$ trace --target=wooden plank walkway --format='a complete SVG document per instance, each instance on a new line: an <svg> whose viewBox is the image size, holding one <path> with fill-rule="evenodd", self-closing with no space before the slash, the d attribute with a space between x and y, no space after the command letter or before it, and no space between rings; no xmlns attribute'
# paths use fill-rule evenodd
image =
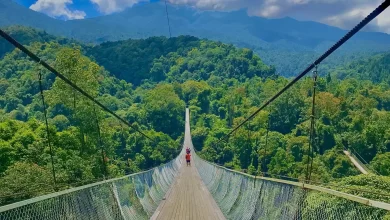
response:
<svg viewBox="0 0 390 220"><path fill-rule="evenodd" d="M183 167L181 168L178 176L171 188L166 195L166 199L159 206L151 219L166 220L172 220L176 219L185 220L224 220L225 218L220 209L204 184L196 168L193 160L191 160L191 166L186 166L183 154ZM193 149L191 137L190 133L189 118L189 112L187 108L186 113L186 125L184 147L189 147ZM193 150L190 152L193 153Z"/></svg>

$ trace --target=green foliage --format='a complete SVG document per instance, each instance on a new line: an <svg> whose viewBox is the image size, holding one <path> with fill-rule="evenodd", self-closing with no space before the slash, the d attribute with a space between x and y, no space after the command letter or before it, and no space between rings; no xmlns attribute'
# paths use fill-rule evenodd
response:
<svg viewBox="0 0 390 220"><path fill-rule="evenodd" d="M188 36L182 36L174 38L154 37L143 40L132 40L104 43L94 47L87 48L87 54L94 57L97 62L117 77L138 86L143 82L159 82L165 80L169 82L183 82L189 79L198 80L207 80L212 77L222 80L228 78L233 78L243 81L247 78L251 78L255 76L266 77L275 75L275 69L265 65L258 56L254 55L252 50L244 49L238 49L230 45L204 40ZM186 99L190 98L188 92L189 91L185 91ZM190 86L195 86L189 82L185 87ZM207 90L206 92L200 96L207 96Z"/></svg>
<svg viewBox="0 0 390 220"><path fill-rule="evenodd" d="M4 174L0 179L0 188L2 189L0 193L0 204L3 204L15 202L19 200L27 199L38 196L44 193L52 192L54 190L50 187L52 184L52 179L49 170L36 164L20 162L17 162L6 170Z"/></svg>
<svg viewBox="0 0 390 220"><path fill-rule="evenodd" d="M287 153L284 149L280 148L279 147L275 155L276 156L273 156L268 166L268 173L273 174L285 176L291 175L293 171L294 161L294 159L292 155Z"/></svg>
<svg viewBox="0 0 390 220"><path fill-rule="evenodd" d="M356 175L359 173L358 172L353 166L347 157L343 154L341 154L341 152L334 148L334 149L328 151L322 156L322 160L326 166L330 171L331 176L335 178L339 178L349 176Z"/></svg>
<svg viewBox="0 0 390 220"><path fill-rule="evenodd" d="M165 56L172 52L181 51L181 54L185 54L193 47L197 47L200 43L199 39L192 37L183 37L169 39L164 37L154 37L143 40L132 40L103 43L95 47L87 48L87 54L94 57L100 65L104 66L109 71L120 79L123 79L136 85L139 85L143 80L148 79L157 82L165 79L165 75L169 69L169 63L164 62L162 63L156 60L163 60L162 56Z"/></svg>
<svg viewBox="0 0 390 220"><path fill-rule="evenodd" d="M183 131L184 124L182 119L184 115L185 104L179 97L175 92L172 85L162 84L157 86L153 89L147 92L145 96L144 103L144 107L146 114L146 118L152 125L156 130L170 135L173 137L177 138Z"/></svg>
<svg viewBox="0 0 390 220"><path fill-rule="evenodd" d="M336 188L348 193L374 200L381 201L388 203L390 202L390 196L388 193L390 190L390 177L386 176L381 176L370 174L366 175L361 175L350 177L345 178L336 182L332 182L332 188L336 189Z"/></svg>
<svg viewBox="0 0 390 220"><path fill-rule="evenodd" d="M71 42L75 42L75 41L64 38L56 37L47 33L46 31L42 31L28 27L22 26L11 26L3 29L4 31L23 45L28 45L34 42L40 42L42 43L51 41L53 42L57 42L61 44L70 44ZM3 39L0 39L0 58L4 58L3 57L6 53L11 52L14 48L14 46L10 44L10 43Z"/></svg>
<svg viewBox="0 0 390 220"><path fill-rule="evenodd" d="M356 78L360 80L369 80L375 83L379 83L384 82L389 85L390 81L390 53L385 53L371 57L367 59L353 62L348 65L340 67L335 70L333 74L337 77L341 79L350 78Z"/></svg>
<svg viewBox="0 0 390 220"><path fill-rule="evenodd" d="M274 68L267 66L250 50L187 36L174 38L155 37L144 40L131 40L107 43L93 47L80 45L63 45L57 42L32 42L28 47L46 60L72 81L110 109L127 120L135 127L145 131L152 141L135 132L108 115L52 74L42 71L42 79L48 114L49 130L58 182L62 189L100 180L104 173L109 178L148 169L173 159L183 138L185 104L189 106L191 114L192 137L195 148L204 159L235 169L254 174L266 173L276 177L304 179L307 167L313 81L306 79L302 80L224 141L215 144L288 82L285 78L276 76ZM364 180L354 179L358 172L341 150L353 147L375 169L383 175L388 175L390 142L390 88L384 74L376 82L364 81L362 77L341 79L334 73L319 78L316 97L315 136L312 145L314 152L312 180L327 183L342 180L347 184L359 185ZM37 76L39 68L17 49L6 54L0 63L0 177L6 193L13 193L19 190L12 185L13 172L17 173L19 178L31 179L33 187L38 187L36 194L28 187L21 197L9 197L1 203L7 203L49 192L52 188L50 155ZM46 176L41 180L33 179L31 175L19 171L24 167L32 164L30 173ZM40 188L35 183L51 187Z"/></svg>
<svg viewBox="0 0 390 220"><path fill-rule="evenodd" d="M308 78L300 81L279 98L267 109L262 111L248 123L226 139L227 143L214 144L232 128L239 124L271 96L286 84L286 80L280 77L274 79L254 77L242 82L238 79L225 80L218 84L211 76L206 82L210 88L210 94L208 98L210 107L204 111L204 107L197 101L195 92L189 93L191 107L192 127L197 142L199 138L203 144L200 155L206 159L239 170L247 170L252 173L256 171L277 177L281 176L303 180L307 169L309 146L310 122L312 99L312 81ZM312 144L314 155L311 179L317 182L326 182L359 174L359 172L347 157L343 154L342 149L347 148L355 149L367 163L371 161L371 167L379 169L381 174L388 175L384 153L390 150L389 139L390 124L388 109L385 108L388 102L387 94L390 88L386 83L376 84L372 82L351 78L341 80L331 74L324 77L319 77L316 96L315 129L315 138ZM205 140L198 134L208 128ZM215 118L213 123L208 122L208 118ZM270 131L266 132L269 119ZM181 93L186 90L182 88Z"/></svg>
<svg viewBox="0 0 390 220"><path fill-rule="evenodd" d="M60 131L64 130L65 129L70 125L70 121L69 120L66 116L62 115L56 115L51 121L52 124Z"/></svg>
<svg viewBox="0 0 390 220"><path fill-rule="evenodd" d="M191 33L198 37L217 40L227 43L232 43L238 46L253 49L267 64L276 66L279 73L285 76L291 76L295 75L313 61L313 57L317 57L338 39L345 34L345 30L314 22L302 22L291 18L271 19L249 16L243 11L222 12L206 11L202 13L197 13L196 9L191 9L187 7L167 6L172 18L179 22L173 34L180 35ZM164 4L155 3L137 5L121 12L108 16L101 16L94 18L74 20L70 22L54 19L42 14L28 9L10 0L3 0L0 9L0 26L19 24L43 29L50 33L90 43L97 43L121 40L130 38L139 39L154 36L167 36L167 24L162 17L162 13L165 9ZM332 55L320 66L325 71L335 66L354 60L372 55L389 49L389 37L382 33L367 33L359 34ZM110 56L117 51L113 50ZM152 65L149 61L146 65ZM156 51L160 49L155 46Z"/></svg>
<svg viewBox="0 0 390 220"><path fill-rule="evenodd" d="M205 141L209 133L209 129L205 127L197 127L191 131L191 135L192 141L194 146L197 151L201 151L205 143Z"/></svg>
<svg viewBox="0 0 390 220"><path fill-rule="evenodd" d="M182 135L184 124L184 103L169 85L149 86L156 89L133 91L133 86L112 76L102 68L83 55L80 46L64 47L54 42L32 43L29 48L45 59L72 82L119 114L129 119L137 127L137 122L144 125L139 128L143 130L156 142L151 142L107 115L76 91L50 73L42 71L42 81L48 114L49 130L58 189L60 190L101 180L105 174L107 178L122 176L129 173L142 171L169 161L177 155L179 142L172 139ZM53 188L51 157L47 138L46 127L44 123L42 102L38 85L38 76L39 68L19 51L15 50L4 56L0 63L1 92L0 105L0 181L3 189L0 204L5 204L51 192ZM164 124L150 120L154 114L161 114L160 118L164 120ZM24 179L22 187L31 182L19 195L16 186ZM34 170L25 173L21 172L19 166L31 166ZM30 172L37 176L42 176L42 180L32 179ZM12 175L17 175L18 182L13 185L12 179L17 178ZM168 94L162 98L160 94ZM156 132L162 130L167 133ZM137 104L133 100L141 102Z"/></svg>
<svg viewBox="0 0 390 220"><path fill-rule="evenodd" d="M372 168L373 169L379 173L379 174L387 176L390 176L390 152L388 152L381 154L377 154L371 162L370 164Z"/></svg>

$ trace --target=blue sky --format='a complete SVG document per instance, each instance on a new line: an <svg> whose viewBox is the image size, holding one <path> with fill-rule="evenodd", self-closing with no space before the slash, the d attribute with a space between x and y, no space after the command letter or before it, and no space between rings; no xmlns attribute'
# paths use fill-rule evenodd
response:
<svg viewBox="0 0 390 220"><path fill-rule="evenodd" d="M167 0L169 4L178 5L185 5L194 7L200 10L207 10L230 11L245 8L250 16L258 16L270 18L278 18L288 16L300 20L316 21L346 29L349 29L355 25L384 0ZM44 13L52 17L65 20L74 19L81 19L105 15L122 11L136 4L149 3L150 1L154 2L160 0L13 0L18 3L33 10ZM390 33L390 8L370 24L370 29L372 30Z"/></svg>
<svg viewBox="0 0 390 220"><path fill-rule="evenodd" d="M74 4L68 4L67 7L72 11L76 10L83 11L86 13L86 18L90 17L94 17L102 15L102 13L98 10L98 6L94 5L91 1L87 0L74 0L73 3ZM36 0L13 0L16 2L24 6L29 8L32 5L38 1ZM56 16L51 16L54 17Z"/></svg>
<svg viewBox="0 0 390 220"><path fill-rule="evenodd" d="M103 11L99 9L99 5L90 0L49 0L45 1L44 0L41 2L67 2L69 3L64 5L71 11L81 11L85 12L85 16L84 18L94 17L103 15L108 14ZM40 0L13 0L19 4L29 8L33 5L39 1ZM67 20L73 18L67 16L63 17L64 16L58 16L51 14L44 10L40 11L41 10L36 10L47 14L49 15L49 16ZM158 0L148 0L148 2L156 2L160 0ZM133 0L134 3L138 0ZM114 2L116 0L110 0ZM126 6L122 7L126 9Z"/></svg>

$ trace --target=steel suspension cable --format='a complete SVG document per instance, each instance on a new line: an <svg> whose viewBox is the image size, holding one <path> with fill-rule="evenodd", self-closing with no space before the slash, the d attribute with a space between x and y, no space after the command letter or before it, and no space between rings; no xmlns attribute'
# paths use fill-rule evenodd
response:
<svg viewBox="0 0 390 220"><path fill-rule="evenodd" d="M104 180L107 176L107 168L105 158L105 154L103 142L101 137L100 128L98 117L97 115L95 105L93 108L95 119L95 121L97 129L98 139L101 150L102 162L102 170L103 178Z"/></svg>
<svg viewBox="0 0 390 220"><path fill-rule="evenodd" d="M66 83L86 97L107 112L140 134L153 142L153 139L152 139L139 129L135 127L127 121L119 116L111 110L82 89L66 77L60 73L46 62L42 60L35 54L28 49L13 38L8 34L1 29L0 30L0 36L1 36L7 41L13 45L27 55L34 61L41 65L61 79Z"/></svg>
<svg viewBox="0 0 390 220"><path fill-rule="evenodd" d="M170 22L169 17L168 9L167 4L167 0L165 0L165 4L166 14L168 24L169 32L169 37L171 38L172 37L171 32Z"/></svg>
<svg viewBox="0 0 390 220"><path fill-rule="evenodd" d="M252 140L251 136L252 138L251 129L251 121L249 121L247 125L247 145L250 150L251 148L251 165L253 165L253 144L251 138Z"/></svg>
<svg viewBox="0 0 390 220"><path fill-rule="evenodd" d="M124 131L122 123L119 123L119 124L121 128L121 147L124 148L126 147L126 137L125 139ZM124 152L123 148L121 153L123 154Z"/></svg>
<svg viewBox="0 0 390 220"><path fill-rule="evenodd" d="M313 85L312 104L312 108L310 118L311 119L310 124L309 144L308 153L308 158L306 171L305 180L310 182L312 170L314 155L314 147L315 139L314 141L315 131L315 106L316 90L318 73L317 70L318 70L318 66L316 66L314 71L313 72Z"/></svg>
<svg viewBox="0 0 390 220"><path fill-rule="evenodd" d="M256 116L258 113L266 107L287 90L304 76L312 70L316 66L319 64L330 55L346 42L360 30L380 14L386 9L390 6L390 0L386 0L380 5L351 30L323 54L295 78L291 81L283 88L268 100L259 108L230 132L226 136L222 137L219 141L229 136L242 126L249 120Z"/></svg>
<svg viewBox="0 0 390 220"><path fill-rule="evenodd" d="M51 161L52 171L53 180L54 184L54 190L57 191L57 186L56 173L54 163L54 155L53 148L51 142L50 132L49 127L47 116L47 110L45 101L44 92L42 81L42 72L41 68L38 72L39 86L42 103L42 105L44 116L45 121L46 129L47 140L49 148Z"/></svg>
<svg viewBox="0 0 390 220"><path fill-rule="evenodd" d="M268 141L270 126L270 117L271 117L269 113L268 117L267 126L266 135L266 137L264 149L265 154L264 152L263 163L263 175L265 178L267 174L266 170L267 166L266 161L267 163L267 151Z"/></svg>
<svg viewBox="0 0 390 220"><path fill-rule="evenodd" d="M351 149L353 150L351 151L350 152L352 157L354 154L359 161L360 159L364 166L365 166L370 170L368 171L373 171L375 174L380 175L364 158L351 146L347 146Z"/></svg>

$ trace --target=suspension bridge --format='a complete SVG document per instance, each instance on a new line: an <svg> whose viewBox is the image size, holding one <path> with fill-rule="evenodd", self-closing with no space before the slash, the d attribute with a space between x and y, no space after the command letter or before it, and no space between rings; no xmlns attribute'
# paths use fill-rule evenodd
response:
<svg viewBox="0 0 390 220"><path fill-rule="evenodd" d="M50 194L15 203L0 207L0 220L17 219L106 219L239 219L247 220L258 219L325 219L386 219L390 217L390 204L361 197L335 190L315 185L310 182L311 166L313 157L314 131L315 92L317 73L316 69L319 64L389 6L390 0L386 0L360 23L288 84L218 142L217 144L225 140L314 68L313 101L310 134L309 159L307 165L305 181L301 182L291 181L260 176L253 176L223 167L204 160L197 155L192 144L190 128L190 111L186 108L185 129L185 138L182 149L176 158L169 162L150 170L103 181ZM74 89L89 99L104 110L145 137L150 138L137 128L116 114L83 90L6 33L0 29L0 35L35 61L63 80ZM191 166L185 166L184 161L185 150L188 147L192 149L193 159ZM52 164L54 182L55 180L54 165ZM43 91L42 94L43 106L45 106ZM103 160L104 164L104 151L102 150ZM47 125L47 138L49 133ZM47 121L45 110L46 126Z"/></svg>
<svg viewBox="0 0 390 220"><path fill-rule="evenodd" d="M349 159L360 172L364 174L368 174L369 173L369 169L355 156L352 154L351 153L351 152L347 150L343 150L343 152Z"/></svg>
<svg viewBox="0 0 390 220"><path fill-rule="evenodd" d="M184 164L184 149L188 147L194 150L191 139L189 120L189 110L186 108L186 116L185 139L182 151L177 158L168 163L150 170L143 172L67 190L0 207L0 220L23 219L113 219L216 219L315 219L363 219L383 219L390 210L390 204L372 200L313 185L302 183L270 178L253 176L228 169L203 160L193 153L194 159L190 167Z"/></svg>

